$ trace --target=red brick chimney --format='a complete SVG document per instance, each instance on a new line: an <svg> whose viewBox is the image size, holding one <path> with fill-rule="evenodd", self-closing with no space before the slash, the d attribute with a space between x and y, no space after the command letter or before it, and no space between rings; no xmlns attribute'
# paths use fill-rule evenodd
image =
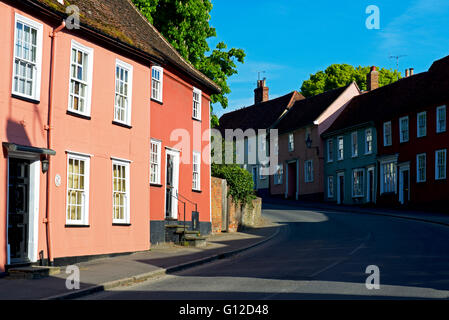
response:
<svg viewBox="0 0 449 320"><path fill-rule="evenodd" d="M378 88L379 86L378 80L379 76L379 74L374 65L373 67L372 65L371 70L367 75L367 90L370 91L371 91Z"/></svg>
<svg viewBox="0 0 449 320"><path fill-rule="evenodd" d="M266 87L266 80L265 78L262 80L258 80L257 83L257 87L254 91L254 98L255 104L257 104L269 100L269 95L268 93L269 89L270 88Z"/></svg>

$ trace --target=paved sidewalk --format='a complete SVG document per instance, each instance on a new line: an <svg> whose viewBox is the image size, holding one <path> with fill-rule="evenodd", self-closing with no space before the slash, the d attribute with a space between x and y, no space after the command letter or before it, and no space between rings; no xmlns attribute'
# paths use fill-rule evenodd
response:
<svg viewBox="0 0 449 320"><path fill-rule="evenodd" d="M267 222L261 227L248 229L235 233L226 233L214 234L207 236L207 246L202 248L181 247L170 244L154 245L150 251L110 258L98 259L83 263L79 263L81 283L79 290L68 290L65 285L67 275L65 267L61 267L61 274L47 278L35 280L0 278L0 300L47 299L62 299L73 298L123 285L127 285L162 276L166 273L170 273L233 255L261 244L276 236L279 231L280 225Z"/></svg>
<svg viewBox="0 0 449 320"><path fill-rule="evenodd" d="M310 209L325 210L346 212L367 214L371 214L394 217L413 220L421 221L449 226L449 207L447 214L443 213L431 212L415 211L407 209L403 209L369 208L345 205L338 205L327 203L303 201L299 201L276 198L263 198L263 209L267 209L274 205L281 205L290 207L294 207L298 209Z"/></svg>

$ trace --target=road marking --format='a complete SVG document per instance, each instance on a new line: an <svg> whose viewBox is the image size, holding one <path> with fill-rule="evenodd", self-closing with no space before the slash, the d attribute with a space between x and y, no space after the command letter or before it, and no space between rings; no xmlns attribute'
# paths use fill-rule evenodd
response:
<svg viewBox="0 0 449 320"><path fill-rule="evenodd" d="M350 256L351 256L355 253L361 249L365 247L365 243L371 238L371 232L363 239L361 244L350 252L347 257L342 258L331 264L317 271L308 277L314 277L334 267L339 264L348 260L349 260Z"/></svg>

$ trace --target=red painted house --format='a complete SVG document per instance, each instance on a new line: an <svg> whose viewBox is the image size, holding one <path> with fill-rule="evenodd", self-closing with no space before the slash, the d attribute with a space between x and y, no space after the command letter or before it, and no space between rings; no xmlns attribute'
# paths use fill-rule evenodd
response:
<svg viewBox="0 0 449 320"><path fill-rule="evenodd" d="M447 174L447 152L449 148L449 134L447 130L447 114L446 110L449 103L449 56L433 63L428 71L407 77L379 91L378 95L383 97L382 101L377 100L382 107L377 121L378 159L380 177L378 204L399 204L426 209L437 209L446 208L449 203L449 186Z"/></svg>
<svg viewBox="0 0 449 320"><path fill-rule="evenodd" d="M64 264L100 256L148 250L150 246L150 220L164 219L166 205L164 197L166 182L165 157L173 153L173 171L178 172L176 189L197 205L202 224L210 224L209 167L198 155L208 143L209 135L202 132L209 127L209 95L220 90L215 84L187 63L127 0L70 0L80 12L80 27L74 28L66 22L68 2L52 0L25 0L21 1L0 1L0 42L2 46L0 59L5 76L0 79L0 110L2 153L0 161L0 194L4 195L0 210L0 272L16 264L45 263ZM188 152L169 139L173 129L180 129L191 138L186 145L193 144ZM189 156L191 162L176 167L176 154ZM155 175L159 175L160 188L149 186ZM160 151L151 149L153 139L160 141ZM172 208L172 218L180 218Z"/></svg>
<svg viewBox="0 0 449 320"><path fill-rule="evenodd" d="M354 128L359 124L366 124L373 125L377 134L375 143L377 147L376 165L377 179L377 188L376 204L383 206L409 205L414 208L430 209L447 208L449 196L449 186L447 174L447 151L449 147L449 134L447 130L447 106L449 102L449 57L434 62L427 72L416 74L406 72L407 76L391 84L367 92L352 100L349 106L338 118L337 125L341 128Z"/></svg>

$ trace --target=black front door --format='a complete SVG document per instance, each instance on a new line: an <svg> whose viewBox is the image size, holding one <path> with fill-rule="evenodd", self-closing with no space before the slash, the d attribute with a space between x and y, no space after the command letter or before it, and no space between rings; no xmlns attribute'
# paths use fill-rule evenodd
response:
<svg viewBox="0 0 449 320"><path fill-rule="evenodd" d="M173 185L174 177L173 173L174 169L173 157L169 154L167 154L167 160L166 181L166 217L172 217L173 196L177 196L173 194L173 190L174 186Z"/></svg>
<svg viewBox="0 0 449 320"><path fill-rule="evenodd" d="M339 178L339 183L340 187L339 192L340 190L339 196L338 194L340 202L338 203L343 204L344 202L344 187L345 189L344 182L344 175L340 175Z"/></svg>
<svg viewBox="0 0 449 320"><path fill-rule="evenodd" d="M9 160L9 186L8 219L8 241L10 252L10 264L28 262L28 254L29 200L30 170L30 161L11 158Z"/></svg>

